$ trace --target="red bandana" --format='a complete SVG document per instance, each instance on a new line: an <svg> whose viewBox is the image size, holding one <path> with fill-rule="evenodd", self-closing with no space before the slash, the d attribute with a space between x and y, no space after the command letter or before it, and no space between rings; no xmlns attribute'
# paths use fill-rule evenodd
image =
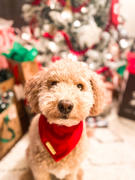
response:
<svg viewBox="0 0 135 180"><path fill-rule="evenodd" d="M83 123L82 121L77 125L69 127L63 125L51 124L48 123L46 117L45 118L42 114L39 119L39 133L41 141L45 147L48 151L55 161L58 161L65 157L68 154L74 149L80 139L82 133L83 127Z"/></svg>

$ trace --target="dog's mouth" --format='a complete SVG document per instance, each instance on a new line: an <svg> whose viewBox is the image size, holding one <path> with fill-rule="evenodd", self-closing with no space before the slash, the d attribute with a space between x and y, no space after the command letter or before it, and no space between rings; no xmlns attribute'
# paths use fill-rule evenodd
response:
<svg viewBox="0 0 135 180"><path fill-rule="evenodd" d="M70 117L68 115L64 114L63 114L59 117L62 119L68 119Z"/></svg>

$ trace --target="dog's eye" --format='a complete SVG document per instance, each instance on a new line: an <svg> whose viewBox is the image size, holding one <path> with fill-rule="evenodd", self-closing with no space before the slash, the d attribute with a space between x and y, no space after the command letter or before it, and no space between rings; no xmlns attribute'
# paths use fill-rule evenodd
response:
<svg viewBox="0 0 135 180"><path fill-rule="evenodd" d="M77 84L77 87L82 91L84 87L83 86L82 84Z"/></svg>
<svg viewBox="0 0 135 180"><path fill-rule="evenodd" d="M53 81L49 84L52 86L58 85L57 84L58 82L57 81Z"/></svg>

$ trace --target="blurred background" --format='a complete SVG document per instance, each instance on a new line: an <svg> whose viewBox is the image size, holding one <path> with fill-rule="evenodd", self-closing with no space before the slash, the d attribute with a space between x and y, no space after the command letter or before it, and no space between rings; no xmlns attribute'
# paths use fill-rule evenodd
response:
<svg viewBox="0 0 135 180"><path fill-rule="evenodd" d="M96 117L87 117L86 122L90 144L90 150L89 157L84 164L85 176L85 180L100 180L120 180L135 179L135 139L135 64L135 11L135 1L131 0L37 0L0 0L0 180L6 180L10 179L19 180L28 180L33 179L28 167L25 155L25 151L28 145L28 129L31 121L35 114L31 112L24 95L24 85L28 79L43 68L64 58L76 61L80 61L101 76L103 82L106 90L106 105L103 113Z"/></svg>

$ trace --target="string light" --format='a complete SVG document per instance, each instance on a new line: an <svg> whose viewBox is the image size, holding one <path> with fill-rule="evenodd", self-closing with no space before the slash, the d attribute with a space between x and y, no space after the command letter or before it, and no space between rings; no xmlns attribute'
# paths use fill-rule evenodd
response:
<svg viewBox="0 0 135 180"><path fill-rule="evenodd" d="M27 40L31 39L30 38L30 35L26 33L22 33L22 39Z"/></svg>
<svg viewBox="0 0 135 180"><path fill-rule="evenodd" d="M72 54L73 53L69 53L68 56L68 58L74 61L77 61L77 56Z"/></svg>
<svg viewBox="0 0 135 180"><path fill-rule="evenodd" d="M57 52L58 50L58 49L57 45L53 42L49 42L49 47L52 52Z"/></svg>
<svg viewBox="0 0 135 180"><path fill-rule="evenodd" d="M72 14L70 10L64 10L61 14L62 19L67 21L70 22L72 21Z"/></svg>
<svg viewBox="0 0 135 180"><path fill-rule="evenodd" d="M77 21L74 21L73 25L75 26L73 27L80 27L81 23L79 20L75 20Z"/></svg>
<svg viewBox="0 0 135 180"><path fill-rule="evenodd" d="M82 7L81 10L82 13L87 13L87 8L86 7Z"/></svg>

